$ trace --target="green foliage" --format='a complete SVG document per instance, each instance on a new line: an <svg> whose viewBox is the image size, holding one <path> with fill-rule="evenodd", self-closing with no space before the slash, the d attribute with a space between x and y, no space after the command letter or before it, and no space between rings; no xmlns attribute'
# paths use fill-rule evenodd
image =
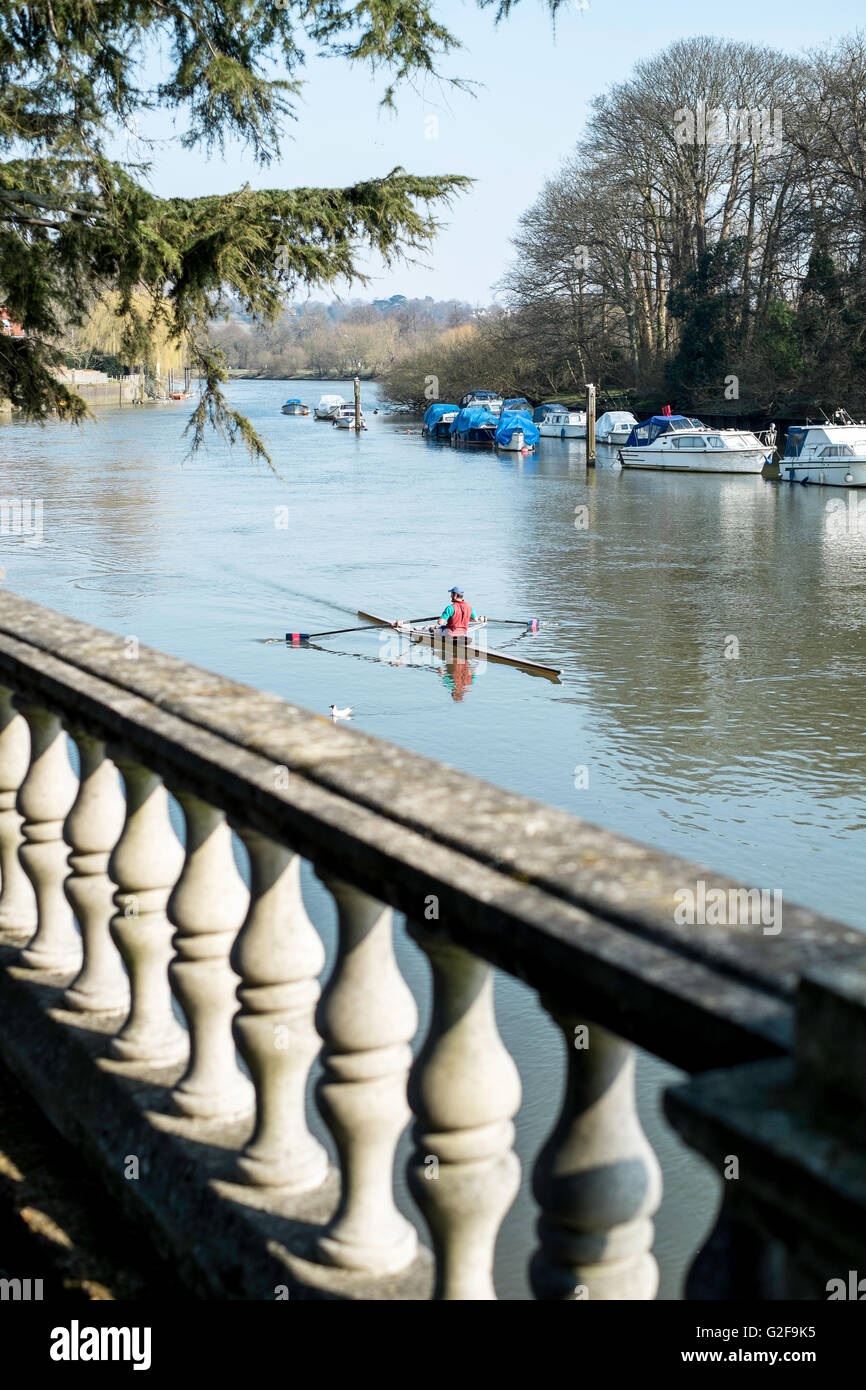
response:
<svg viewBox="0 0 866 1390"><path fill-rule="evenodd" d="M176 109L186 117L183 145L220 148L227 137L243 139L262 165L275 157L282 125L293 113L305 37L336 56L388 69L391 77L382 101L393 102L396 84L419 72L433 72L438 58L458 44L423 0L300 0L265 5L253 0L32 0L26 7L0 0L0 61L4 74L0 112L0 302L26 330L23 340L0 336L0 392L29 418L43 420L52 413L80 420L87 407L52 374L64 364L63 336L84 322L98 298L111 297L118 320L119 355L127 364L152 364L156 338L166 333L183 345L188 363L204 380L205 394L191 423L194 446L208 423L265 454L253 428L228 408L221 390L226 374L223 356L207 342L207 326L235 303L257 324L272 322L293 290L343 279L362 281L358 257L372 250L390 263L428 246L440 225L434 210L468 185L461 176L419 177L402 169L344 188L250 189L192 199L159 199L146 188L147 165L117 162L108 151L119 130L133 130L136 116L156 106ZM143 85L145 50L159 47L163 78L154 88Z"/></svg>

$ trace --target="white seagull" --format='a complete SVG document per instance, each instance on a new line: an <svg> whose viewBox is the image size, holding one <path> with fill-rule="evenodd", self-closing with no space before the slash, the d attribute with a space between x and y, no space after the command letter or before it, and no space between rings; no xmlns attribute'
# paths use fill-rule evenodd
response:
<svg viewBox="0 0 866 1390"><path fill-rule="evenodd" d="M350 719L353 712L353 707L338 708L333 702L329 707L334 720L341 719Z"/></svg>

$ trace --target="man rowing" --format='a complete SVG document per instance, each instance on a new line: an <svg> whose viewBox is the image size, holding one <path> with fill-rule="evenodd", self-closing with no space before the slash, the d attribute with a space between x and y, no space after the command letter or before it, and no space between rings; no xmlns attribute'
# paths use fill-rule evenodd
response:
<svg viewBox="0 0 866 1390"><path fill-rule="evenodd" d="M453 586L450 591L450 602L443 611L439 620L440 630L443 634L447 632L452 636L466 636L470 622L483 624L487 621L485 617L477 615L472 605L464 601L464 590L458 586Z"/></svg>

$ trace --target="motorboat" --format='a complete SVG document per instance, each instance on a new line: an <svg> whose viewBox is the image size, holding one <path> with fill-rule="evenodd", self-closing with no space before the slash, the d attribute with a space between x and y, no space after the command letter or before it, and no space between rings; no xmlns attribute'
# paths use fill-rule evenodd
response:
<svg viewBox="0 0 866 1390"><path fill-rule="evenodd" d="M449 431L451 442L457 445L494 448L494 438L499 421L498 415L494 415L486 406L461 408L451 425Z"/></svg>
<svg viewBox="0 0 866 1390"><path fill-rule="evenodd" d="M319 420L333 420L340 410L346 403L342 396L335 394L324 394L315 408L314 413L315 418Z"/></svg>
<svg viewBox="0 0 866 1390"><path fill-rule="evenodd" d="M620 445L626 443L632 428L639 423L636 418L631 412L625 411L606 412L599 417L596 426L596 442L608 445Z"/></svg>
<svg viewBox="0 0 866 1390"><path fill-rule="evenodd" d="M586 412L581 410L569 410L567 406L557 403L545 403L536 408L532 415L532 420L538 427L541 437L572 438L586 438Z"/></svg>
<svg viewBox="0 0 866 1390"><path fill-rule="evenodd" d="M423 419L423 433L430 438L441 440L449 439L451 425L460 412L459 405L441 402L433 402L426 410Z"/></svg>
<svg viewBox="0 0 866 1390"><path fill-rule="evenodd" d="M496 447L506 451L526 454L535 450L539 440L539 429L527 411L502 411L494 437Z"/></svg>
<svg viewBox="0 0 866 1390"><path fill-rule="evenodd" d="M619 458L623 468L632 468L720 473L759 474L772 460L772 450L749 431L710 428L696 418L672 415L653 416L632 427L626 445L619 449Z"/></svg>
<svg viewBox="0 0 866 1390"><path fill-rule="evenodd" d="M281 408L281 413L288 415L299 416L305 416L309 414L309 407L304 404L299 398L288 398Z"/></svg>
<svg viewBox="0 0 866 1390"><path fill-rule="evenodd" d="M502 407L502 413L509 412L525 413L532 417L532 407L526 398L520 397L516 398L508 398L504 399Z"/></svg>
<svg viewBox="0 0 866 1390"><path fill-rule="evenodd" d="M354 404L343 404L333 418L333 426L338 429L350 430L356 428L356 414ZM362 411L360 414L360 429L367 429L365 418Z"/></svg>
<svg viewBox="0 0 866 1390"><path fill-rule="evenodd" d="M853 421L844 411L838 411L832 421L819 425L807 424L788 427L785 453L780 462L780 478L788 481L840 487L866 487L866 423Z"/></svg>
<svg viewBox="0 0 866 1390"><path fill-rule="evenodd" d="M470 409L478 407L485 407L494 415L498 416L503 408L503 399L497 392L481 389L468 391L459 402L460 409Z"/></svg>

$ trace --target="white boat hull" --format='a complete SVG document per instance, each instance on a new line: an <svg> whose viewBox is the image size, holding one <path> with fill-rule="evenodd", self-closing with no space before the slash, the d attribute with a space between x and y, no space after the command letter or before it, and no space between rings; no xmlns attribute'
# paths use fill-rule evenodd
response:
<svg viewBox="0 0 866 1390"><path fill-rule="evenodd" d="M626 443L632 429L628 427L620 430L614 429L603 434L597 434L596 441L598 443L615 446L621 446Z"/></svg>
<svg viewBox="0 0 866 1390"><path fill-rule="evenodd" d="M866 487L866 460L843 459L803 464L796 461L783 458L780 464L780 478L784 481L848 488L857 487Z"/></svg>
<svg viewBox="0 0 866 1390"><path fill-rule="evenodd" d="M718 451L698 450L665 450L622 448L618 453L624 470L630 468L677 472L702 472L720 474L760 474L767 463L768 454L757 450L736 451L727 449Z"/></svg>
<svg viewBox="0 0 866 1390"><path fill-rule="evenodd" d="M541 437L586 439L586 424L580 424L552 425L539 422L538 426Z"/></svg>
<svg viewBox="0 0 866 1390"><path fill-rule="evenodd" d="M523 452L524 448L528 452L534 451L536 445L527 445L525 441L525 437L522 431L517 431L508 443L497 443L497 448L503 451L510 452Z"/></svg>

